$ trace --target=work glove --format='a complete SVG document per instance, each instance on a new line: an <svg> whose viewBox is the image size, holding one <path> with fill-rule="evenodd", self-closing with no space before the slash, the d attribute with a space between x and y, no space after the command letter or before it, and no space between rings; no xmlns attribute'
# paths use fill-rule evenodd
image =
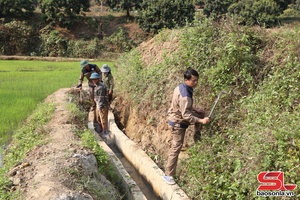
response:
<svg viewBox="0 0 300 200"><path fill-rule="evenodd" d="M77 88L81 88L82 86L82 84L80 84L75 87Z"/></svg>

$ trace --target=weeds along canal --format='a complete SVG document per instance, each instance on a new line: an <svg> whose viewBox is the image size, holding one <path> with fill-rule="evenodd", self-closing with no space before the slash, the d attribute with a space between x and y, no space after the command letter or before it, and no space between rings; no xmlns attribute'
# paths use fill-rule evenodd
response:
<svg viewBox="0 0 300 200"><path fill-rule="evenodd" d="M147 199L152 200L170 199L177 200L189 200L188 196L184 192L177 184L173 185L169 185L163 181L163 172L150 157L131 140L120 128L119 123L120 125L119 118L116 116L114 108L108 114L108 128L110 131L109 135L105 135L100 134L100 129L99 125L95 120L96 111L88 112L87 120L89 129L95 134L98 139L98 143L109 156L111 161L116 168L118 175L121 175L120 180L122 185L129 194L128 200L134 199L135 200L143 200ZM82 90L80 90L80 94L79 105L89 96L83 94Z"/></svg>

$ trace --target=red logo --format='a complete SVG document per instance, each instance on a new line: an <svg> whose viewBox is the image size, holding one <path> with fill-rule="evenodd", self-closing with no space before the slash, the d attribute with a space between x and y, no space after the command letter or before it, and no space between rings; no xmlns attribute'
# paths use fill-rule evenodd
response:
<svg viewBox="0 0 300 200"><path fill-rule="evenodd" d="M256 189L259 190L295 190L297 186L296 184L284 184L284 172L276 171L272 171L270 172L260 172L257 177L258 181L262 184Z"/></svg>

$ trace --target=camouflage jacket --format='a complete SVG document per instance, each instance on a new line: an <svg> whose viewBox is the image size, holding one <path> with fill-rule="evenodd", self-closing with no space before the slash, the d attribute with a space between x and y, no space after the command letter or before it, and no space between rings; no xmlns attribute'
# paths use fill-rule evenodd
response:
<svg viewBox="0 0 300 200"><path fill-rule="evenodd" d="M108 90L109 90L113 91L114 85L114 79L111 73L110 73L107 75L106 76L103 72L102 76L102 80L107 89Z"/></svg>
<svg viewBox="0 0 300 200"><path fill-rule="evenodd" d="M95 86L94 93L94 99L96 103L97 108L101 109L105 107L108 107L109 103L108 101L107 90L105 86L102 82L99 81L97 85Z"/></svg>

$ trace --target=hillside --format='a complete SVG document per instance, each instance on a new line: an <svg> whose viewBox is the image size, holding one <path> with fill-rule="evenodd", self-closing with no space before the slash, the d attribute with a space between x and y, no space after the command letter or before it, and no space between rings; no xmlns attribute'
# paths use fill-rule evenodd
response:
<svg viewBox="0 0 300 200"><path fill-rule="evenodd" d="M208 20L202 20L197 26L176 30L165 30L153 38L141 44L139 48L119 58L116 63L117 69L115 73L117 82L115 104L121 124L127 135L137 143L164 169L168 149L167 144L168 133L167 118L167 113L173 89L183 81L183 72L190 66L196 69L200 74L200 79L194 95L195 106L205 108L208 114L220 91L227 91L228 94L222 97L216 109L209 125L203 126L200 132L194 132L192 125L188 130L185 139L184 148L180 155L180 166L176 177L179 184L192 199L255 199L258 185L257 176L260 171L283 171L286 175L285 180L289 183L300 184L299 165L300 160L299 153L300 146L299 123L300 119L299 112L299 51L300 44L297 38L299 31L291 25L271 29L244 27L236 25L230 20L217 24ZM297 199L299 195L296 190L292 199Z"/></svg>
<svg viewBox="0 0 300 200"><path fill-rule="evenodd" d="M5 20L0 23L0 30L1 34L0 39L2 42L0 45L2 55L52 57L79 58L104 59L116 59L121 53L129 51L151 36L147 33L141 30L133 18L127 19L125 13L112 11L105 6L100 6L91 0L91 6L88 12L84 12L77 18L72 26L66 27L48 24L44 20L38 7L29 20Z"/></svg>

